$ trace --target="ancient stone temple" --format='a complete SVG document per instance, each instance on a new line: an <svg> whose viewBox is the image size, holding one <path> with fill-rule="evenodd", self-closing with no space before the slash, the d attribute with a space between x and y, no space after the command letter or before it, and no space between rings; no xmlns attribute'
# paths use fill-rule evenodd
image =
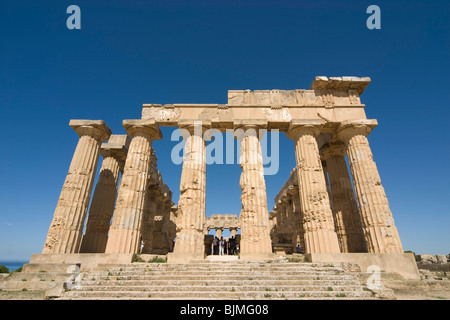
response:
<svg viewBox="0 0 450 320"><path fill-rule="evenodd" d="M168 254L168 262L187 262L193 259L204 259L208 251L205 240L211 228L220 235L223 229L230 229L233 235L240 229L240 259L273 259L279 254L294 252L298 246L312 260L339 261L358 258L354 254L386 254L403 254L403 249L369 143L368 136L377 125L376 119L366 119L365 106L359 98L370 82L370 78L321 76L315 78L309 89L285 90L228 90L228 104L144 104L141 119L122 120L127 135L115 135L102 120L71 120L70 125L80 137L58 202L41 257L95 254L95 259L114 261L125 260L138 253ZM240 180L242 209L239 215L207 217L205 210L205 188L207 181L205 153L208 133L212 129L222 132L233 129L240 144ZM269 212L259 131L263 129L284 132L294 143L294 150L282 150L283 153L293 152L297 165L275 199L275 207ZM157 159L153 147L153 141L163 139L160 129L163 125L182 129L185 144L178 204L174 205L171 192L157 168ZM97 184L93 186L100 154L102 161Z"/></svg>

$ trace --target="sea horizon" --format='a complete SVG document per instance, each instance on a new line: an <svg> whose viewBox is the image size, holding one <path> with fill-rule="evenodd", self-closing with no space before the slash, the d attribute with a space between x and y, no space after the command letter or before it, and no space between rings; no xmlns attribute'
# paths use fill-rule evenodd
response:
<svg viewBox="0 0 450 320"><path fill-rule="evenodd" d="M29 261L25 260L9 260L11 261L5 260L0 260L0 265L7 267L10 272L13 271L14 271L20 268L25 264L29 263Z"/></svg>

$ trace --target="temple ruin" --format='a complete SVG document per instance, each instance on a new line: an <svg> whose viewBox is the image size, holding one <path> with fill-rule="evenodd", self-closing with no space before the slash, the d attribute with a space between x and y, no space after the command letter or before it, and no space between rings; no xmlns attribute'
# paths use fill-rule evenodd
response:
<svg viewBox="0 0 450 320"><path fill-rule="evenodd" d="M366 119L365 106L359 98L370 82L370 78L317 76L309 89L285 90L228 90L228 104L144 104L141 119L122 120L127 135L114 135L105 123L99 120L71 120L70 125L80 137L50 226L42 254L33 255L34 261L65 256L93 257L110 261L126 259L139 252L141 240L145 241L144 253L167 254L169 263L186 262L197 259L204 259L208 251L206 241L209 230L215 229L218 235L226 227L234 234L240 229L240 259L273 259L279 254L290 254L298 246L313 260L347 261L350 254L403 254L403 249L367 137L377 125L377 119ZM206 165L205 156L206 142L203 136L207 129L216 129L220 131L241 129L246 133L240 140L240 166L242 170L240 180L242 209L239 215L206 217L205 208ZM295 142L296 167L274 200L275 206L269 210L258 129L279 130ZM186 131L185 145L178 203L174 203L171 192L157 168L157 157L152 147L153 141L162 139L161 126L177 127ZM102 163L97 184L93 186L100 154Z"/></svg>

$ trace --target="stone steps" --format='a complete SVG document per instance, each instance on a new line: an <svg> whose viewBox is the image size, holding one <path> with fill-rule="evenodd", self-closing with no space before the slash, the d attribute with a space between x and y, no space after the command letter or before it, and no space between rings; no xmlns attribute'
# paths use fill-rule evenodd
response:
<svg viewBox="0 0 450 320"><path fill-rule="evenodd" d="M143 285L137 285L133 286L127 285L87 285L83 284L83 291L151 291L155 292L168 291L178 291L180 292L185 291L190 292L201 291L208 292L212 291L221 292L234 292L237 288L242 291L301 291L356 291L361 289L360 285L350 285L346 284L341 286L328 284L324 285L283 285L279 290L280 286L268 285L227 285L223 286L217 285L207 285L203 284L191 285L183 285L163 286L159 285L155 286Z"/></svg>
<svg viewBox="0 0 450 320"><path fill-rule="evenodd" d="M364 290L356 275L344 271L340 265L301 263L264 262L218 261L203 262L199 261L191 264L146 263L119 264L108 264L100 265L94 270L82 274L81 281L75 285L73 289L65 293L60 299L212 299L369 299L373 298L372 292Z"/></svg>
<svg viewBox="0 0 450 320"><path fill-rule="evenodd" d="M144 287L159 286L202 286L247 286L251 285L270 286L310 286L314 285L319 286L334 286L355 285L359 285L359 281L351 279L347 280L340 279L330 280L315 280L317 279L304 280L290 279L288 280L256 278L251 280L228 280L218 279L214 280L208 279L203 280L197 279L180 279L178 280L174 279L162 280L163 279L148 280L83 280L83 287L96 286L102 286L109 287L116 286L139 287L146 286Z"/></svg>
<svg viewBox="0 0 450 320"><path fill-rule="evenodd" d="M102 298L109 299L134 299L138 298L143 299L149 298L160 299L213 299L260 299L283 298L287 299L308 298L373 298L372 293L363 291L341 291L337 292L333 291L249 291L216 291L212 292L198 291L193 292L187 291L136 291L80 291L74 290L61 299L83 299L87 298L96 299Z"/></svg>
<svg viewBox="0 0 450 320"><path fill-rule="evenodd" d="M130 273L150 271L167 272L189 272L193 273L195 272L200 273L209 272L207 273L221 272L231 274L229 273L250 272L254 271L265 272L292 272L296 273L301 272L311 273L328 272L342 273L345 271L332 268L316 268L318 269L310 268L279 268L275 267L271 268L256 268L258 267L250 268L189 268L183 268L175 269L161 268L157 267L155 268L150 266L145 268L137 268L122 270L119 268L112 268L108 270L111 272L126 274L126 272Z"/></svg>
<svg viewBox="0 0 450 320"><path fill-rule="evenodd" d="M242 271L237 273L225 272L220 273L213 271L206 272L196 271L175 271L154 270L150 271L132 272L134 271L119 272L111 271L106 274L104 273L93 274L91 275L104 276L112 276L119 277L123 279L128 279L128 277L151 277L152 275L165 276L200 276L205 277L209 276L230 277L241 277L247 274L270 276L313 276L334 275L336 276L345 275L345 273L326 272L316 272L294 271L262 271L258 270L250 271Z"/></svg>

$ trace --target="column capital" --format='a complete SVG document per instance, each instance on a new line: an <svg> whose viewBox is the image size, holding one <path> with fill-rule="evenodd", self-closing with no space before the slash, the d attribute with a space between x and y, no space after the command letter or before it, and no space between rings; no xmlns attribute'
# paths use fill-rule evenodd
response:
<svg viewBox="0 0 450 320"><path fill-rule="evenodd" d="M253 129L257 130L262 129L266 129L268 126L268 121L264 119L256 119L254 120L235 120L233 125L234 129L242 129L244 130Z"/></svg>
<svg viewBox="0 0 450 320"><path fill-rule="evenodd" d="M106 124L103 120L91 120L77 119L73 119L69 121L69 126L73 128L80 137L84 135L88 135L101 142L108 140L111 134L111 130Z"/></svg>
<svg viewBox="0 0 450 320"><path fill-rule="evenodd" d="M140 135L146 137L152 140L158 140L162 139L162 134L160 130L158 125L154 119L128 119L123 121L123 126L132 139L133 137Z"/></svg>
<svg viewBox="0 0 450 320"><path fill-rule="evenodd" d="M211 129L211 121L209 120L189 120L183 119L185 120L180 120L178 123L178 128L188 130L191 134L195 134L199 133L203 134L206 130Z"/></svg>
<svg viewBox="0 0 450 320"><path fill-rule="evenodd" d="M298 194L298 192L297 188L294 187L296 186L290 185L287 190L287 194L292 198L292 197L294 194Z"/></svg>
<svg viewBox="0 0 450 320"><path fill-rule="evenodd" d="M285 208L288 202L287 197L286 199L286 195L282 195L278 200L276 204L276 208L282 210Z"/></svg>
<svg viewBox="0 0 450 320"><path fill-rule="evenodd" d="M301 121L292 120L290 124L286 133L287 137L295 141L303 135L307 134L316 137L320 134L321 128L326 122L323 120L299 120Z"/></svg>
<svg viewBox="0 0 450 320"><path fill-rule="evenodd" d="M234 125L233 125L235 132L233 137L240 141L245 137L250 136L254 136L258 137L258 139L262 140L264 135L264 131L262 132L258 130L262 130L267 129L268 125L268 121L263 119L259 120L238 120L234 121ZM241 130L241 132L238 131Z"/></svg>
<svg viewBox="0 0 450 320"><path fill-rule="evenodd" d="M335 141L337 142L331 142L328 144L324 145L321 149L321 155L325 161L330 157L333 156L341 156L345 157L346 155L346 147L344 143L340 141Z"/></svg>
<svg viewBox="0 0 450 320"><path fill-rule="evenodd" d="M361 135L366 136L378 125L377 120L373 119L362 119L360 120L348 120L341 122L337 130L336 134L336 138L346 143L355 135Z"/></svg>

